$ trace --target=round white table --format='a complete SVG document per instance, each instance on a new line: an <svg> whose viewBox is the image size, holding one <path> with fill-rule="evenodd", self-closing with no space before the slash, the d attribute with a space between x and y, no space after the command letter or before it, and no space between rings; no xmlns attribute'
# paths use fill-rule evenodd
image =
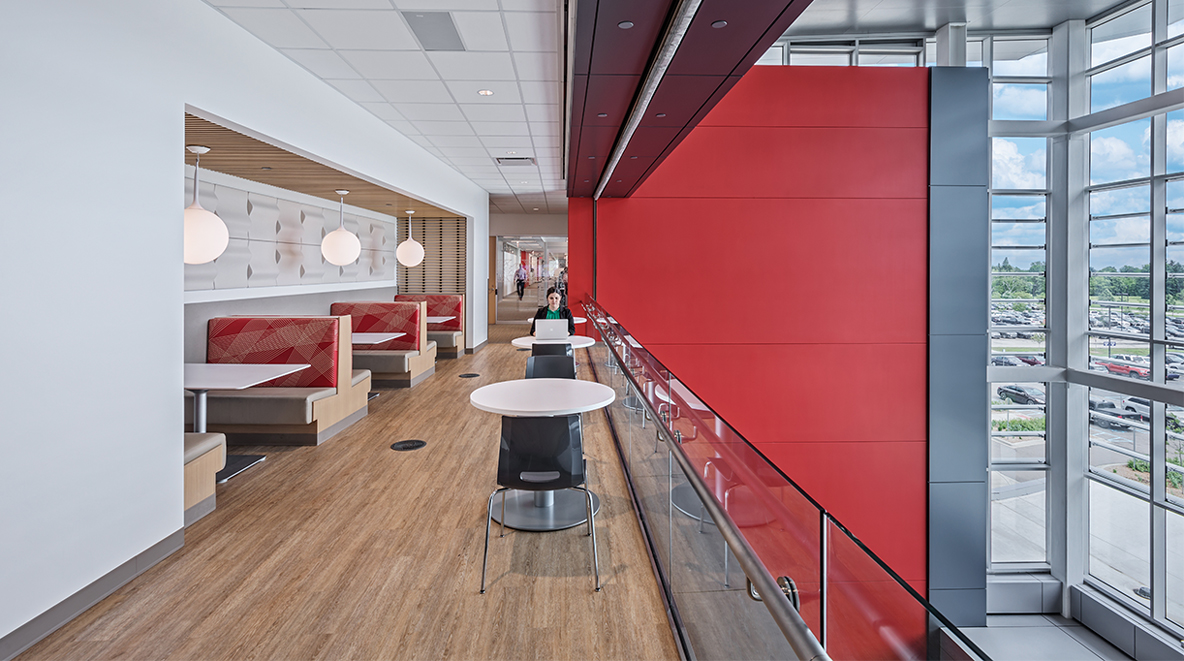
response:
<svg viewBox="0 0 1184 661"><path fill-rule="evenodd" d="M538 339L532 336L519 337L512 340L511 344L516 347L522 349L530 349L534 343L547 344L571 344L573 349L587 348L592 346L596 343L593 338L586 336L573 335L562 339Z"/></svg>
<svg viewBox="0 0 1184 661"><path fill-rule="evenodd" d="M602 408L615 401L616 393L612 388L596 382L570 379L523 379L496 383L481 387L471 393L470 402L475 408L511 417L547 417L576 414ZM495 508L494 520L514 529L530 531L549 531L566 529L585 523L587 519L585 499L579 492L566 489L554 491L528 491L512 490L505 492L505 516L502 522L500 508ZM593 512L599 511L600 503L598 496L592 493Z"/></svg>

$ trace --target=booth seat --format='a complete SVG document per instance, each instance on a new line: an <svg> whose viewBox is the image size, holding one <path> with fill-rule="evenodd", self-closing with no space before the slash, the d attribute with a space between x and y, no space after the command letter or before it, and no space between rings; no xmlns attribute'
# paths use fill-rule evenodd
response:
<svg viewBox="0 0 1184 661"><path fill-rule="evenodd" d="M395 297L395 302L426 302L428 316L451 316L455 318L445 322L427 325L427 338L437 343L439 356L454 358L460 358L465 353L464 318L464 295L434 294L413 295L409 294L400 294Z"/></svg>
<svg viewBox="0 0 1184 661"><path fill-rule="evenodd" d="M225 433L229 444L268 445L319 445L367 415L371 376L367 369L354 369L350 339L352 335L350 317L226 317L210 319L208 328L207 363L256 363L279 364L308 363L312 367L245 390L209 391L207 403L207 430ZM191 418L192 397L186 397L186 420Z"/></svg>
<svg viewBox="0 0 1184 661"><path fill-rule="evenodd" d="M225 465L226 455L225 448L226 440L224 435L219 433L184 433L184 526L188 527L211 512L216 508L216 475Z"/></svg>
<svg viewBox="0 0 1184 661"><path fill-rule="evenodd" d="M414 302L338 302L331 305L333 315L349 315L353 332L403 332L404 336L377 345L354 345L353 360L356 366L370 370L376 383L398 387L413 387L434 374L438 344L428 338L426 319L427 313L426 301Z"/></svg>

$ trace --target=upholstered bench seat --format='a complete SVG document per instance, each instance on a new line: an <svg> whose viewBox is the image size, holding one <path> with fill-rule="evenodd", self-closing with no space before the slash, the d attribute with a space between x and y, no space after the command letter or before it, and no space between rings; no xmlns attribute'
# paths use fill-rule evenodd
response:
<svg viewBox="0 0 1184 661"><path fill-rule="evenodd" d="M431 331L429 330L427 334L428 339L435 342L440 349L447 349L454 350L459 347L463 352L464 335L462 331Z"/></svg>
<svg viewBox="0 0 1184 661"><path fill-rule="evenodd" d="M336 392L336 388L320 388L295 387L291 388L257 388L233 391L209 391L207 398L207 419L210 423L225 424L280 425L309 424L314 421L313 402L333 396ZM192 395L186 397L186 419L192 418Z"/></svg>
<svg viewBox="0 0 1184 661"><path fill-rule="evenodd" d="M413 350L389 350L381 351L355 350L353 354L355 365L363 366L374 374L410 372L412 359L421 355L421 351ZM426 350L431 351L435 346L435 341L428 341Z"/></svg>
<svg viewBox="0 0 1184 661"><path fill-rule="evenodd" d="M184 525L187 527L216 509L216 473L225 466L226 454L225 450L226 438L223 433L184 433Z"/></svg>

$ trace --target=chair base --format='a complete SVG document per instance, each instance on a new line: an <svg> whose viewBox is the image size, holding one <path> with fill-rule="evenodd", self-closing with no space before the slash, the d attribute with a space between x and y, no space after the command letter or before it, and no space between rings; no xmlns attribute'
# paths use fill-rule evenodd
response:
<svg viewBox="0 0 1184 661"><path fill-rule="evenodd" d="M587 516L584 492L564 489L551 492L535 492L515 490L506 490L505 515L504 525L509 528L525 531L553 531L567 529L586 523ZM553 493L553 505L542 507L536 505L536 495ZM494 507L493 520L502 524L500 498ZM600 499L593 492L592 497L594 514L600 510Z"/></svg>

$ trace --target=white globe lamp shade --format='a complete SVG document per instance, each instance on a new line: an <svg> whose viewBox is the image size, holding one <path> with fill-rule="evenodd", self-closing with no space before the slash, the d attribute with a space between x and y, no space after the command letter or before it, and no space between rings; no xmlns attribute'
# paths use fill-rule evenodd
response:
<svg viewBox="0 0 1184 661"><path fill-rule="evenodd" d="M413 267L417 266L423 261L425 253L424 248L421 244L412 239L408 239L398 245L396 252L396 257L399 263L406 267Z"/></svg>
<svg viewBox="0 0 1184 661"><path fill-rule="evenodd" d="M361 248L360 240L357 236L342 227L325 235L321 245L321 252L326 261L337 266L342 266L353 263L360 256Z"/></svg>
<svg viewBox="0 0 1184 661"><path fill-rule="evenodd" d="M184 263L189 264L203 264L213 261L223 253L228 246L229 234L226 224L215 214L203 208L195 202L184 211Z"/></svg>

